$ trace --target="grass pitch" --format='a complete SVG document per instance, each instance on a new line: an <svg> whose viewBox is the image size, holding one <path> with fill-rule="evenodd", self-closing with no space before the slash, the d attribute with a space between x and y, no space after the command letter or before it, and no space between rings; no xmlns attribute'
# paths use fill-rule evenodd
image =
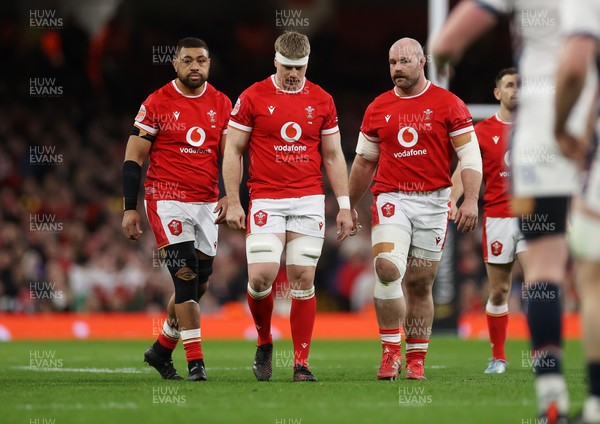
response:
<svg viewBox="0 0 600 424"><path fill-rule="evenodd" d="M319 383L293 383L291 365L293 361L291 341L276 341L273 357L273 376L270 382L257 382L251 369L255 346L252 342L203 341L208 382L163 381L155 370L142 363L143 352L151 342L101 342L85 341L63 342L9 342L0 344L0 390L2 401L0 423L60 424L71 423L255 423L278 424L341 423L496 423L537 424L532 374L528 365L529 346L527 342L509 341L506 348L510 366L504 375L483 375L490 351L488 342L459 340L451 337L433 337L426 363L427 381L404 381L404 371L397 382L375 380L381 352L379 341L314 341L311 350L311 368ZM586 394L581 346L579 342L567 342L564 367L569 387L572 413L580 409ZM175 365L182 376L188 376L181 343L174 354Z"/></svg>

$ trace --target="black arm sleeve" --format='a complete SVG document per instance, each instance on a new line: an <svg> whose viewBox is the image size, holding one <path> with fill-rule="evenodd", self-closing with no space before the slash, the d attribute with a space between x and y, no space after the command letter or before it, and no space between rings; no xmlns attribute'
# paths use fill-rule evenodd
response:
<svg viewBox="0 0 600 424"><path fill-rule="evenodd" d="M128 160L123 163L122 177L124 200L124 210L135 210L137 206L137 200L139 188L141 180L141 166L135 161Z"/></svg>

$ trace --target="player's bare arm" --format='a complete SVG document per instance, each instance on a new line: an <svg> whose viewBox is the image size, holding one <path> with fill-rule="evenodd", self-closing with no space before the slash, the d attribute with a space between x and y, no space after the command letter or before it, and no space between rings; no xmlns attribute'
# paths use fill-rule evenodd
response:
<svg viewBox="0 0 600 424"><path fill-rule="evenodd" d="M242 158L251 134L229 126L225 145L223 161L223 177L226 193L228 200L228 207L226 213L226 221L230 228L237 229L245 229L245 213L241 205L239 193L240 180L240 176L242 172Z"/></svg>
<svg viewBox="0 0 600 424"><path fill-rule="evenodd" d="M348 183L348 177L345 159L341 147L341 141L340 132L335 133L322 136L322 154L324 167L331 185L340 207L336 220L336 224L338 240L342 241L348 237L353 227L352 215L350 212L350 207Z"/></svg>
<svg viewBox="0 0 600 424"><path fill-rule="evenodd" d="M596 53L596 42L592 37L581 35L569 37L566 41L560 58L556 84L555 113L555 133L560 149L565 156L578 162L582 162L588 147L588 140L584 138L578 138L568 132L566 126L569 115L582 91L586 77L588 65Z"/></svg>
<svg viewBox="0 0 600 424"><path fill-rule="evenodd" d="M459 231L464 232L472 231L476 228L478 219L478 201L482 178L482 160L477 138L474 131L456 136L452 138L452 143L462 165L461 176L462 184L464 188L464 200L457 212L455 222Z"/></svg>
<svg viewBox="0 0 600 424"><path fill-rule="evenodd" d="M214 223L219 224L224 223L228 207L228 199L226 195L219 199L215 208L213 211L215 213L219 213ZM222 158L224 157L225 144L226 138L226 134L222 134L219 144L219 152ZM223 169L222 165L220 169Z"/></svg>
<svg viewBox="0 0 600 424"><path fill-rule="evenodd" d="M377 168L378 160L369 160L364 157L364 155L360 153L356 155L351 168L349 180L350 203L353 211L354 226L353 231L357 229L358 223L358 217L356 211L356 206L370 186Z"/></svg>
<svg viewBox="0 0 600 424"><path fill-rule="evenodd" d="M150 151L151 146L151 142L137 135L131 135L127 144L123 167L124 203L124 214L122 222L122 228L125 234L129 239L138 240L141 233L141 219L139 214L136 209L137 196L141 179L141 168Z"/></svg>
<svg viewBox="0 0 600 424"><path fill-rule="evenodd" d="M452 11L439 33L430 42L430 50L438 72L442 76L448 75L447 65L452 65L458 62L469 45L495 25L496 21L495 15L490 11L482 7L472 0L466 0L459 3Z"/></svg>
<svg viewBox="0 0 600 424"><path fill-rule="evenodd" d="M455 220L458 209L457 205L459 200L462 196L464 192L464 189L461 174L462 169L459 161L455 170L452 175L451 180L452 184L450 198L451 205L450 210L449 220Z"/></svg>

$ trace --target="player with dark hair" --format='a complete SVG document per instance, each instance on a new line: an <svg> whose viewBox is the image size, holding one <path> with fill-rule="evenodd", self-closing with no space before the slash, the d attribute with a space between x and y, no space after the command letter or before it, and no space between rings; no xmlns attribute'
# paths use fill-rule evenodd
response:
<svg viewBox="0 0 600 424"><path fill-rule="evenodd" d="M308 358L316 312L316 303L314 282L316 266L321 253L325 230L324 200L321 165L323 164L340 207L337 219L338 239L343 240L349 235L352 227L346 165L342 151L336 110L332 97L319 86L308 81L305 77L310 51L309 39L304 35L291 30L279 36L275 43L275 74L251 86L241 94L234 108L229 125L223 168L224 181L229 200L227 223L234 229L247 228L246 249L249 278L247 298L258 334L258 344L253 365L253 372L258 380L269 380L272 374L272 358L273 344L271 330L273 303L272 285L279 270L281 255L285 247L287 273L291 288L292 303L290 321L294 350L294 381L316 381L308 366ZM240 158L247 147L249 149L250 167L250 202L247 220L239 199Z"/></svg>
<svg viewBox="0 0 600 424"><path fill-rule="evenodd" d="M168 316L163 325L163 329L157 340L144 354L145 362L157 369L164 379L182 379L176 372L172 360L172 353L181 337L185 349L189 373L188 380L197 381L207 380L201 344L199 300L206 291L217 247L218 223L225 218L227 207L226 196L218 200L218 156L223 153L225 136L231 107L231 101L207 82L211 65L207 44L199 38L187 37L178 42L173 63L177 78L151 94L140 107L127 145L123 167L124 213L122 225L125 235L132 240L138 240L141 232L141 219L137 209L137 199L141 178L143 163L148 156L150 163L144 184L146 213L162 257L173 279L175 291L168 304Z"/></svg>
<svg viewBox="0 0 600 424"><path fill-rule="evenodd" d="M525 273L526 265L522 256L526 249L526 243L519 226L518 218L514 217L510 207L509 182L510 178L509 163L508 137L516 110L519 78L516 68L507 68L500 71L495 79L494 96L501 104L497 113L474 126L483 159L483 178L485 185L484 197L483 238L482 242L483 256L490 285L490 293L486 308L487 321L492 349L492 358L485 371L486 375L504 373L508 364L505 352L505 345L509 315L508 298L512 281L512 270L515 259L518 259ZM462 185L458 177L460 170L460 163L453 176L453 184L451 196L453 211L462 193Z"/></svg>

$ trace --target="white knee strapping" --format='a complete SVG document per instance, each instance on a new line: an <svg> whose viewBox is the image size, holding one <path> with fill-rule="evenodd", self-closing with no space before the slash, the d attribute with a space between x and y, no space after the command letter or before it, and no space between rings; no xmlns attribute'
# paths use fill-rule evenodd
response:
<svg viewBox="0 0 600 424"><path fill-rule="evenodd" d="M376 274L375 277L374 298L379 299L396 299L404 297L401 284L402 280L402 277L398 279L391 282L387 283L382 282Z"/></svg>
<svg viewBox="0 0 600 424"><path fill-rule="evenodd" d="M246 249L247 261L249 264L256 263L280 263L281 254L283 250L283 245L280 239L275 234L249 234L246 239Z"/></svg>
<svg viewBox="0 0 600 424"><path fill-rule="evenodd" d="M402 226L394 224L377 225L372 231L372 245L376 253L373 259L374 266L378 258L385 259L389 261L395 265L401 277L393 281L385 282L376 275L376 279L374 291L374 297L378 299L395 299L403 297L403 293L401 283L406 270L407 257L410 246L411 237L409 232Z"/></svg>
<svg viewBox="0 0 600 424"><path fill-rule="evenodd" d="M303 237L296 238L288 242L286 246L286 264L290 265L307 266L316 267L318 260L320 256L324 240L323 238L308 236L301 236Z"/></svg>

